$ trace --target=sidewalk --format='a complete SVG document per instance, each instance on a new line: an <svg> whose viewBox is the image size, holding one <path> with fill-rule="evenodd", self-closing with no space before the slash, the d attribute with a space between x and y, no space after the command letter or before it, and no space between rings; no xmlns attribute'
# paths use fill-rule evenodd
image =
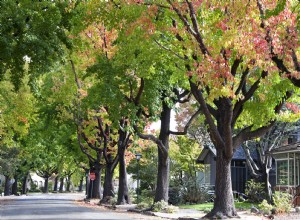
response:
<svg viewBox="0 0 300 220"><path fill-rule="evenodd" d="M202 218L205 214L204 212L193 209L180 209L180 207L176 213L170 213L154 212L150 211L142 212L135 209L136 204L132 204L128 205L117 205L112 208L117 212L121 212L126 213L126 212L143 214L144 216L148 216L157 217L157 219L170 219L189 220L198 220ZM231 218L233 219L237 219L242 220L240 219L251 220L259 220L268 219L261 216L255 215L250 213L250 211L238 211L239 218ZM99 202L99 200L91 200L89 204L97 206Z"/></svg>

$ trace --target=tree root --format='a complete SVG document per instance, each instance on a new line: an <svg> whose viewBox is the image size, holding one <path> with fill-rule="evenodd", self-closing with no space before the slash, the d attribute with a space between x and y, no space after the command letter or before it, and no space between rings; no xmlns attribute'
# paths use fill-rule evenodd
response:
<svg viewBox="0 0 300 220"><path fill-rule="evenodd" d="M219 211L214 211L212 210L211 212L205 215L202 219L221 219L236 218L240 218L240 216L238 216L236 212L233 211L232 213L226 213Z"/></svg>

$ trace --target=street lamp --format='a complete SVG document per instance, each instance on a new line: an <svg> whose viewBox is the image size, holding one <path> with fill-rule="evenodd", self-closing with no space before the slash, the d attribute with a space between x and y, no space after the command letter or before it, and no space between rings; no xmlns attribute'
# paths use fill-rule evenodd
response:
<svg viewBox="0 0 300 220"><path fill-rule="evenodd" d="M139 172L139 162L142 156L140 153L136 153L135 156L136 156L137 164L137 204L139 204L139 190L140 186L139 188L140 183Z"/></svg>

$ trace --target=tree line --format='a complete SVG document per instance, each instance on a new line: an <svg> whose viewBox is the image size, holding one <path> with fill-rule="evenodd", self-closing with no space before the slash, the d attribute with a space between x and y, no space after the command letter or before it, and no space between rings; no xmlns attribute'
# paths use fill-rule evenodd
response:
<svg viewBox="0 0 300 220"><path fill-rule="evenodd" d="M39 170L39 174L47 179L55 172L69 177L74 171L73 163L85 170L96 174L93 191L87 196L100 198L101 171L105 171L102 203L113 197L112 180L114 171L119 163L119 181L118 204L130 202L126 179L126 161L133 156L138 138L151 141L157 145L158 159L156 190L154 197L155 202L162 200L168 201L170 161L170 136L186 135L194 120L201 121L217 153L214 209L206 217L220 215L230 217L237 215L232 194L230 166L234 151L246 142L260 137L272 129L277 121L294 121L298 120L299 66L298 16L299 6L298 1L289 0L267 1L212 1L130 0L53 2L43 1L6 1L0 3L1 32L0 44L3 52L0 57L1 83L1 158L14 159L6 156L9 151L18 150L16 159L11 162L19 171L26 167ZM170 128L171 110L187 112L178 122L181 126L175 132ZM158 133L146 132L151 123L160 120L160 129ZM2 167L3 172L9 170Z"/></svg>

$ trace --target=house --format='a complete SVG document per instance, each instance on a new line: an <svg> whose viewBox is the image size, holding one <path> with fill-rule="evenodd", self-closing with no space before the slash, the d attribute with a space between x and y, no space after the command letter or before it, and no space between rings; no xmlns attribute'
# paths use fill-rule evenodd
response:
<svg viewBox="0 0 300 220"><path fill-rule="evenodd" d="M275 190L284 191L288 190L295 197L293 202L295 206L300 206L300 142L289 142L288 144L277 148L273 149L272 154L275 159L276 167L276 185Z"/></svg>
<svg viewBox="0 0 300 220"><path fill-rule="evenodd" d="M232 189L237 192L244 193L245 191L246 182L250 179L250 173L247 167L246 160L246 156L242 146L237 148L234 154L232 159L231 166ZM198 179L201 184L208 186L214 186L216 177L216 149L210 146L206 146L202 151L197 160L197 163L201 163L204 164L204 171L198 174ZM275 171L270 172L271 185L274 181L275 177ZM257 160L258 156L256 151L251 152L254 161Z"/></svg>

